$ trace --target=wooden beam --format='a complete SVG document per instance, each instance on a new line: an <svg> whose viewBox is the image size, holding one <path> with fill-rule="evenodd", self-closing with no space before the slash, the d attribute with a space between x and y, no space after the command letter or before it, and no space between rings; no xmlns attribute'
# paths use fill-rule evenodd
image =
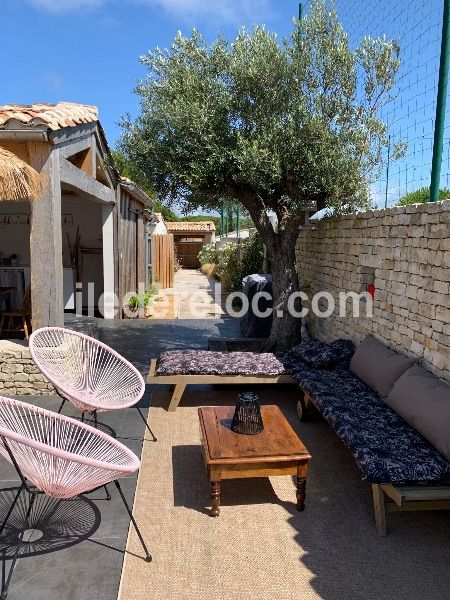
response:
<svg viewBox="0 0 450 600"><path fill-rule="evenodd" d="M372 484L373 499L375 518L376 525L377 531L380 536L386 536L386 508L385 501L384 492L380 484Z"/></svg>
<svg viewBox="0 0 450 600"><path fill-rule="evenodd" d="M28 142L28 148L31 165L37 170L42 173L45 184L42 198L31 203L32 212L30 244L31 284L32 310L32 325L34 330L41 327L50 326L64 326L63 290L62 239L61 216L61 196L59 150L52 148L50 143Z"/></svg>
<svg viewBox="0 0 450 600"><path fill-rule="evenodd" d="M96 176L97 180L101 182L110 187L114 187L113 181L110 175L109 169L107 168L97 145L97 139L95 136L94 141L94 146L96 150L95 156L96 170Z"/></svg>
<svg viewBox="0 0 450 600"><path fill-rule="evenodd" d="M79 169L71 163L66 158L61 158L60 163L60 171L61 183L74 191L80 192L86 196L91 200L98 203L115 203L115 191L107 187L100 183L83 171Z"/></svg>
<svg viewBox="0 0 450 600"><path fill-rule="evenodd" d="M78 153L91 148L92 140L92 134L87 134L86 136L75 141L68 141L60 145L60 156L64 158L68 158Z"/></svg>
<svg viewBox="0 0 450 600"><path fill-rule="evenodd" d="M49 138L55 146L61 149L66 146L74 143L88 136L88 137L94 135L97 129L97 122L83 124L73 127L66 127L49 133Z"/></svg>
<svg viewBox="0 0 450 600"><path fill-rule="evenodd" d="M114 319L116 314L117 308L115 305L115 272L114 249L114 206L109 204L102 205L102 233L103 255L104 298L103 309L103 317L106 319Z"/></svg>

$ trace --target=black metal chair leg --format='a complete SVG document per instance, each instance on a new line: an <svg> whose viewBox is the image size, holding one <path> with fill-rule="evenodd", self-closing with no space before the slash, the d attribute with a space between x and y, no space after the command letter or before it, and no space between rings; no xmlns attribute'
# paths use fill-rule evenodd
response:
<svg viewBox="0 0 450 600"><path fill-rule="evenodd" d="M64 405L66 401L63 397L62 402L58 411L58 414L60 414Z"/></svg>
<svg viewBox="0 0 450 600"><path fill-rule="evenodd" d="M23 483L22 483L12 503L4 520L0 529L0 535L2 534L5 527L10 516L11 515L16 504L22 491L25 487Z"/></svg>
<svg viewBox="0 0 450 600"><path fill-rule="evenodd" d="M157 439L150 428L147 421L141 411L139 407L136 407L137 410L139 414L144 422L146 426L146 427L152 436L154 442L158 441L157 440Z"/></svg>
<svg viewBox="0 0 450 600"><path fill-rule="evenodd" d="M5 600L7 597L8 590L17 561L21 546L22 546L23 536L26 530L29 529L29 519L35 499L36 494L32 492L30 493L31 497L25 519L25 525L23 531L20 533L18 542L11 565L5 585L1 592L0 596L0 600Z"/></svg>
<svg viewBox="0 0 450 600"><path fill-rule="evenodd" d="M119 483L116 479L114 482L120 495L132 522L143 548L146 555L145 562L152 562L152 557L148 550L141 533L136 522L131 510L128 504Z"/></svg>
<svg viewBox="0 0 450 600"><path fill-rule="evenodd" d="M98 430L98 425L97 412L95 409L92 413L94 421L94 425ZM106 484L103 487L105 491L106 495L106 499L107 501L111 500L111 496Z"/></svg>

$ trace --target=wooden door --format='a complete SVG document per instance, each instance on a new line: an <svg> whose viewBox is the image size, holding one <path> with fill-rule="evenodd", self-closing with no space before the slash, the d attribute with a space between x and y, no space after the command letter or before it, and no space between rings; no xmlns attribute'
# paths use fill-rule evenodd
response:
<svg viewBox="0 0 450 600"><path fill-rule="evenodd" d="M188 268L195 269L201 267L198 258L198 254L203 246L203 242L182 241L177 243L178 253L178 258L180 263L183 268Z"/></svg>

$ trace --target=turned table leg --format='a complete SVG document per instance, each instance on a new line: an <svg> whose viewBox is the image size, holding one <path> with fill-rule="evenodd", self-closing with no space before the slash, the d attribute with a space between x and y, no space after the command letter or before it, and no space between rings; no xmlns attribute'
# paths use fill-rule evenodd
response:
<svg viewBox="0 0 450 600"><path fill-rule="evenodd" d="M297 501L297 510L303 511L305 507L306 487L307 463L303 463L298 466L297 471L297 489L296 493Z"/></svg>
<svg viewBox="0 0 450 600"><path fill-rule="evenodd" d="M221 485L220 481L211 481L211 516L218 517L220 513L220 493Z"/></svg>

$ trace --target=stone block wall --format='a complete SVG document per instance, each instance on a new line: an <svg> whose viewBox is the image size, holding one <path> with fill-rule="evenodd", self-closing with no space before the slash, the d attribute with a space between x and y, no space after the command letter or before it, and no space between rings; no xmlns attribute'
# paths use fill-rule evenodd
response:
<svg viewBox="0 0 450 600"><path fill-rule="evenodd" d="M345 316L337 314L338 308L329 318L320 318L310 313L308 317L311 333L326 342L340 337L359 341L369 333L394 348L418 357L423 365L440 376L450 380L450 200L441 202L392 208L323 219L301 228L296 247L300 287L309 297L309 305L315 293L325 291L331 293L338 307L339 292L359 292L367 290L367 285L373 285L375 289L372 317L365 317L365 301L359 301L362 316L357 318L350 315L350 303ZM320 300L318 305L325 309L328 301Z"/></svg>
<svg viewBox="0 0 450 600"><path fill-rule="evenodd" d="M42 395L55 394L53 386L47 381L34 364L32 360L26 343L15 342L4 340L0 340L0 395L11 396Z"/></svg>

